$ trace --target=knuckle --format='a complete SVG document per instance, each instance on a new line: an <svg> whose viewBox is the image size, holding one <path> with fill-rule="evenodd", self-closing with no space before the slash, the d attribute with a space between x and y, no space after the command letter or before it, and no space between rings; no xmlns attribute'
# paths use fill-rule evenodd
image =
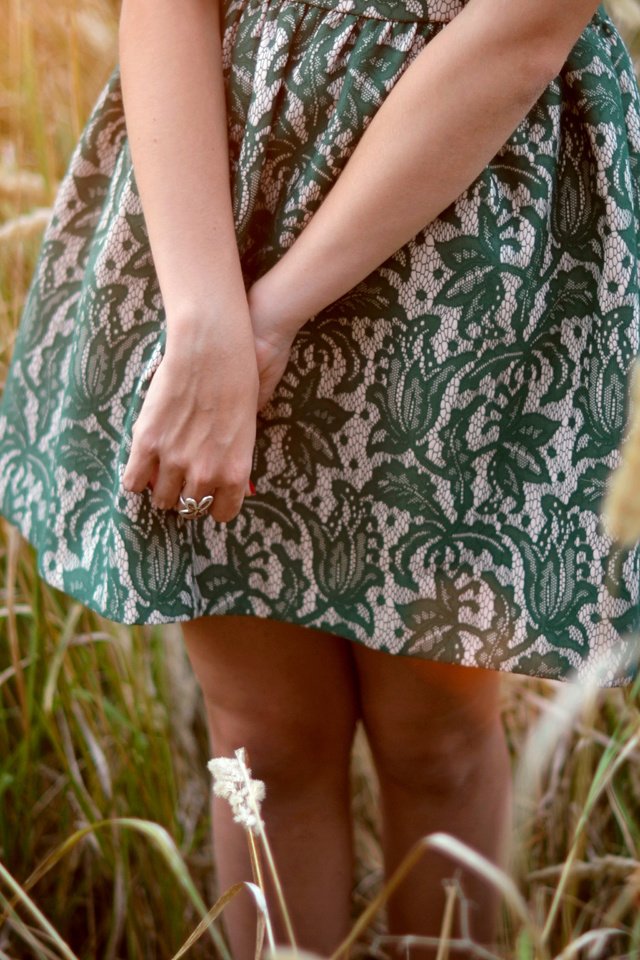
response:
<svg viewBox="0 0 640 960"><path fill-rule="evenodd" d="M188 492L188 496L193 497L199 500L215 492L216 485L211 478L211 474L204 474L192 477L188 484L185 488Z"/></svg>
<svg viewBox="0 0 640 960"><path fill-rule="evenodd" d="M212 485L211 484L216 476L216 470L214 465L210 463L200 461L200 462L193 464L192 474L194 482Z"/></svg>
<svg viewBox="0 0 640 960"><path fill-rule="evenodd" d="M238 486L246 484L250 474L251 464L247 464L243 461L234 461L225 465L223 477L224 485L233 486Z"/></svg>
<svg viewBox="0 0 640 960"><path fill-rule="evenodd" d="M145 457L154 456L156 455L158 450L157 443L153 438L143 432L139 432L136 438L136 445L138 454Z"/></svg>
<svg viewBox="0 0 640 960"><path fill-rule="evenodd" d="M179 456L173 453L168 453L163 458L163 465L166 470L171 473L179 473L184 472L184 466L183 459Z"/></svg>

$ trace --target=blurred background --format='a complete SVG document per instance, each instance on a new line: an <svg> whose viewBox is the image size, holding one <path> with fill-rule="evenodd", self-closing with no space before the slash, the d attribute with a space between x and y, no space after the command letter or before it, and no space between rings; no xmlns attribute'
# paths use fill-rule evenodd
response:
<svg viewBox="0 0 640 960"><path fill-rule="evenodd" d="M38 578L32 548L0 517L0 958L79 956L104 960L172 957L199 922L198 906L215 900L210 843L208 749L202 700L186 659L178 627L123 627L98 617ZM566 957L640 958L640 703L638 687L611 690L568 711L570 692L549 680L505 676L503 709L514 765L536 754L535 739L554 731L543 765L519 797L518 845L520 860L513 876L529 910L529 927L504 919L504 958ZM118 3L107 0L0 0L0 325L0 386L4 382L15 332L53 197L89 112L116 60ZM353 794L358 862L354 917L380 888L381 870L375 779L365 741L360 732L354 753ZM619 28L636 65L640 67L640 0L608 0L605 6ZM361 943L375 957L376 936L385 933L383 910ZM215 944L205 935L188 950L191 957L214 957ZM71 952L67 953L30 909L27 898L37 905ZM112 822L124 816L164 828L155 831ZM579 937L609 928L588 952ZM543 946L533 947L534 931L544 932Z"/></svg>

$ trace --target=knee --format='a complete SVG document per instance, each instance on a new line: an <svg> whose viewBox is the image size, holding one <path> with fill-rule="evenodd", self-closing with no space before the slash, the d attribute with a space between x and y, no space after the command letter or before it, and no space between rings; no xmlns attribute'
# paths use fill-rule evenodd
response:
<svg viewBox="0 0 640 960"><path fill-rule="evenodd" d="M377 710L371 718L363 710L363 721L381 786L408 792L418 791L436 795L462 792L489 768L497 752L504 751L506 745L501 717L497 711L478 714L467 709L463 704L458 710L451 710L441 717L430 715L429 710L392 714L384 721Z"/></svg>
<svg viewBox="0 0 640 960"><path fill-rule="evenodd" d="M272 705L268 708L240 713L205 699L212 748L217 756L232 756L237 748L246 748L253 777L265 782L268 797L278 794L286 794L294 790L299 793L315 785L348 781L352 742L355 733L356 717L348 711L336 710L333 715L311 715L282 706Z"/></svg>
<svg viewBox="0 0 640 960"><path fill-rule="evenodd" d="M382 789L388 788L406 792L451 794L472 783L496 750L503 751L504 743L500 705L501 679L496 672L414 658L389 658L387 654L357 649L355 653L359 668L361 715Z"/></svg>
<svg viewBox="0 0 640 960"><path fill-rule="evenodd" d="M408 741L391 743L377 741L370 745L381 784L408 793L418 791L435 795L448 795L459 794L472 785L491 764L491 758L494 752L500 749L503 736L501 728L479 731L467 728L449 731L434 741L428 730L423 731L424 740L414 738Z"/></svg>

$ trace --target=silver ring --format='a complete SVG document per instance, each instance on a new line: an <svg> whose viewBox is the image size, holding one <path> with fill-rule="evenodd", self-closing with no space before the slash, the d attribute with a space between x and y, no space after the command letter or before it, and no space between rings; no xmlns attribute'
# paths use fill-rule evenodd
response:
<svg viewBox="0 0 640 960"><path fill-rule="evenodd" d="M189 519L194 519L208 513L208 509L214 501L214 495L205 495L198 503L193 497L184 497L180 494L179 501L181 506L178 512L183 516Z"/></svg>

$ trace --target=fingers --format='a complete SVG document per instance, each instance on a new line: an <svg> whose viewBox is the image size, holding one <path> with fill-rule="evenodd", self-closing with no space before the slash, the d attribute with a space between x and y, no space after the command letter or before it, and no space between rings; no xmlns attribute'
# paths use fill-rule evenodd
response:
<svg viewBox="0 0 640 960"><path fill-rule="evenodd" d="M184 480L184 472L180 465L164 455L160 463L160 455L154 443L150 441L140 432L136 433L137 422L132 429L132 446L122 479L123 487L132 492L142 492L147 486L153 490L152 502L155 507L161 509L171 509L178 499Z"/></svg>
<svg viewBox="0 0 640 960"><path fill-rule="evenodd" d="M151 480L151 486L155 484L159 469L159 459L154 449L150 446L146 446L142 440L136 436L136 423L132 432L133 440L131 450L122 478L122 484L125 490L133 492L142 492Z"/></svg>
<svg viewBox="0 0 640 960"><path fill-rule="evenodd" d="M153 487L152 500L152 505L158 509L166 510L175 508L184 485L184 471L181 465L166 458L162 462L157 478ZM200 494L200 498L205 494Z"/></svg>
<svg viewBox="0 0 640 960"><path fill-rule="evenodd" d="M136 493L151 487L151 503L155 509L180 511L185 505L180 502L181 497L189 499L188 508L182 515L185 519L209 514L218 522L229 522L240 512L246 495L252 495L248 483L252 465L256 431L255 408L259 384L256 376L253 383L248 383L239 397L227 396L231 389L223 378L220 397L205 383L201 392L191 384L193 363L167 365L166 357L155 372L141 409L132 427L132 444L121 482L125 489ZM194 508L208 496L214 497L209 507L205 502L200 512ZM234 392L240 378L234 380Z"/></svg>
<svg viewBox="0 0 640 960"><path fill-rule="evenodd" d="M228 522L235 518L242 508L247 487L225 487L217 488L214 494L214 501L209 511L214 520L221 522Z"/></svg>
<svg viewBox="0 0 640 960"><path fill-rule="evenodd" d="M199 472L188 470L182 462L166 453L161 456L153 442L148 442L142 432L136 433L134 424L132 449L122 479L123 487L133 492L141 492L148 487L152 490L152 504L156 509L171 510L181 509L180 496L192 498L198 504L204 496L213 495L214 500L208 512L216 522L230 522L241 510L245 496L255 494L255 488L249 478L252 462L225 463L224 469L206 468L202 464L198 465Z"/></svg>
<svg viewBox="0 0 640 960"><path fill-rule="evenodd" d="M241 510L248 488L248 481L251 468L251 461L246 462L238 460L232 463L226 463L222 475L218 470L213 483L204 477L192 479L188 477L184 490L197 500L210 493L214 495L214 501L209 511L214 520L225 523L231 521Z"/></svg>
<svg viewBox="0 0 640 960"><path fill-rule="evenodd" d="M228 522L235 517L242 507L245 496L253 496L257 493L254 483L249 479L244 487L240 488L237 484L233 487L214 487L210 484L204 490L205 484L188 484L181 471L179 485L173 478L173 486L169 476L164 479L164 486L158 481L159 469L159 464L155 463L152 473L146 485L153 491L152 502L157 509L177 509L181 506L180 501L180 495L184 498L190 497L198 503L209 494L214 496L214 501L208 511L214 520L221 522ZM177 485L178 492L172 501L173 493L167 493L167 490L175 490ZM163 506L167 501L171 501L170 507Z"/></svg>
<svg viewBox="0 0 640 960"><path fill-rule="evenodd" d="M212 518L218 522L228 522L235 518L242 508L245 496L251 496L255 494L255 486L249 481L242 487L238 485L231 486L209 487L206 492L200 492L196 486L185 483L182 493L183 498L192 497L197 504L206 496L213 495L214 499L208 511Z"/></svg>

